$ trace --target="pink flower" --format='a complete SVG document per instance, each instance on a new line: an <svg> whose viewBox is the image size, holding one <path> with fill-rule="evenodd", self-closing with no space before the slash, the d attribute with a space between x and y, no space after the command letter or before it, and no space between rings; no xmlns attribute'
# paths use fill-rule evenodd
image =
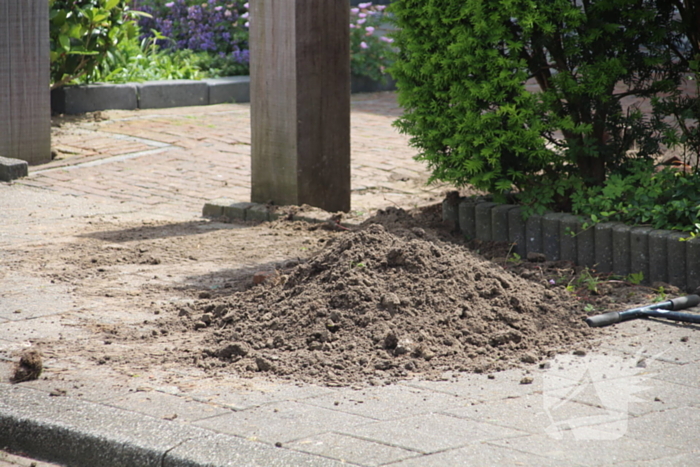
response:
<svg viewBox="0 0 700 467"><path fill-rule="evenodd" d="M379 38L381 40L388 43L393 43L394 41L394 39L384 36L383 36Z"/></svg>
<svg viewBox="0 0 700 467"><path fill-rule="evenodd" d="M216 6L215 9L215 11L221 11L223 8L223 6Z"/></svg>
<svg viewBox="0 0 700 467"><path fill-rule="evenodd" d="M165 4L166 7L171 8L174 4L174 2L169 2Z"/></svg>
<svg viewBox="0 0 700 467"><path fill-rule="evenodd" d="M243 6L244 8L249 9L249 3L245 3Z"/></svg>
<svg viewBox="0 0 700 467"><path fill-rule="evenodd" d="M224 13L225 18L226 17L228 17L232 16L232 12L230 10L226 10Z"/></svg>
<svg viewBox="0 0 700 467"><path fill-rule="evenodd" d="M364 9L369 7L373 5L372 4L371 2L366 2L368 3L361 3L357 6L361 9Z"/></svg>
<svg viewBox="0 0 700 467"><path fill-rule="evenodd" d="M244 25L244 27L249 28L249 22L246 22Z"/></svg>
<svg viewBox="0 0 700 467"><path fill-rule="evenodd" d="M247 13L243 13L240 17L245 19L249 17L249 12L245 12Z"/></svg>
<svg viewBox="0 0 700 467"><path fill-rule="evenodd" d="M365 13L360 13L357 15L361 18L366 18L367 14Z"/></svg>
<svg viewBox="0 0 700 467"><path fill-rule="evenodd" d="M358 14L359 12L359 8L351 8L350 11L353 14Z"/></svg>
<svg viewBox="0 0 700 467"><path fill-rule="evenodd" d="M386 5L380 5L376 6L376 8L378 11L381 11L385 9L386 7Z"/></svg>
<svg viewBox="0 0 700 467"><path fill-rule="evenodd" d="M366 23L366 19L364 18L360 19L357 22L358 25L360 25L364 23L365 21Z"/></svg>
<svg viewBox="0 0 700 467"><path fill-rule="evenodd" d="M367 43L363 41L363 42L360 43L360 47L363 49L367 49L368 47Z"/></svg>
<svg viewBox="0 0 700 467"><path fill-rule="evenodd" d="M369 26L364 29L366 30L368 35L372 35L375 30L376 29L372 26Z"/></svg>

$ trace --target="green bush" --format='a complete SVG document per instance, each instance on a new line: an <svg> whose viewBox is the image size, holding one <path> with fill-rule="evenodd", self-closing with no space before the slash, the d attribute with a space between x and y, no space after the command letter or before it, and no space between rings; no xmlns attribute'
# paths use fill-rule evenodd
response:
<svg viewBox="0 0 700 467"><path fill-rule="evenodd" d="M138 33L135 20L141 14L130 10L128 6L129 0L49 0L50 16L50 51L52 88L57 88L77 79L89 80L98 67L116 48L120 41L135 37Z"/></svg>
<svg viewBox="0 0 700 467"><path fill-rule="evenodd" d="M660 152L661 127L658 120L650 119L634 108L624 113L620 101L629 95L651 96L674 89L682 67L673 65L665 42L672 23L672 8L659 8L651 0L592 0L580 3L567 0L399 0L390 7L397 24L396 42L401 52L390 73L396 78L404 114L397 122L398 129L411 136L411 144L420 150L418 159L426 161L432 171L432 179L489 190L498 200L511 190L520 193L521 201L540 211L546 207L563 210L572 208L572 195L584 187L602 186L609 174L625 172L630 159L649 159ZM529 92L524 84L532 78L539 92Z"/></svg>

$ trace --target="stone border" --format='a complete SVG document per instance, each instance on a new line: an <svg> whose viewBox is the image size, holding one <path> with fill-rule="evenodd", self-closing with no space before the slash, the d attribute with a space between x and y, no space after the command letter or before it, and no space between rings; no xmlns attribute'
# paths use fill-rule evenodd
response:
<svg viewBox="0 0 700 467"><path fill-rule="evenodd" d="M19 178L26 177L28 174L28 164L26 161L18 159L5 157L0 156L0 181L9 182Z"/></svg>
<svg viewBox="0 0 700 467"><path fill-rule="evenodd" d="M293 221L303 221L311 223L322 223L329 222L333 219L333 214L318 208L314 208L309 206L295 207L294 211L289 210L282 206L272 206L264 204L245 202L239 202L235 200L227 198L219 198L205 203L202 213L203 217L214 218L218 218L225 217L230 220L266 222L267 221L274 221L283 217L288 217ZM359 225L355 219L346 219L342 221L344 226L355 226Z"/></svg>
<svg viewBox="0 0 700 467"><path fill-rule="evenodd" d="M623 277L633 273L642 273L644 277L643 283L664 282L690 292L700 286L700 237L690 238L689 234L677 231L655 229L642 226L631 226L614 222L600 223L584 228L586 220L582 217L564 213L533 214L524 221L521 206L494 203L481 198L461 198L456 200L448 198L443 201L443 220L451 223L467 237L484 241L502 241L514 243L513 252L524 258L531 253L544 254L548 260L568 260L578 265L594 268L599 272L612 273Z"/></svg>
<svg viewBox="0 0 700 467"><path fill-rule="evenodd" d="M151 109L229 103L250 103L250 76L245 76L226 77L197 80L176 80L148 81L140 83L114 84L97 84L62 87L51 91L51 108L53 113L76 114L105 110L122 110ZM389 79L384 83L361 76L353 76L351 80L351 93L388 91L396 89L394 80Z"/></svg>

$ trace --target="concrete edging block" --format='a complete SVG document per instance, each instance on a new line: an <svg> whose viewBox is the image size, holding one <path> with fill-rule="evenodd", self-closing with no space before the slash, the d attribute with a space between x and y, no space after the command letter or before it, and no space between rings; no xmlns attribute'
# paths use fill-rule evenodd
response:
<svg viewBox="0 0 700 467"><path fill-rule="evenodd" d="M246 220L255 221L270 221L270 214L269 210L267 206L262 204L252 203L254 205L247 209L246 214Z"/></svg>
<svg viewBox="0 0 700 467"><path fill-rule="evenodd" d="M562 217L559 224L560 238L559 248L560 250L560 259L576 263L577 259L577 236L579 232L580 220L578 216L569 214Z"/></svg>
<svg viewBox="0 0 700 467"><path fill-rule="evenodd" d="M654 229L650 227L633 227L630 231L630 273L636 274L641 273L643 277L642 282L648 284L650 275L649 242L649 235Z"/></svg>
<svg viewBox="0 0 700 467"><path fill-rule="evenodd" d="M476 239L476 210L475 210L477 202L474 198L465 198L460 202L458 206L459 228L468 240Z"/></svg>
<svg viewBox="0 0 700 467"><path fill-rule="evenodd" d="M202 217L221 217L224 213L224 208L236 202L237 201L227 198L220 198L213 200L204 204Z"/></svg>
<svg viewBox="0 0 700 467"><path fill-rule="evenodd" d="M520 256L521 258L525 258L527 253L526 244L526 223L523 214L522 208L518 206L508 211L508 241L513 244L513 252Z"/></svg>
<svg viewBox="0 0 700 467"><path fill-rule="evenodd" d="M149 109L206 105L209 101L208 93L209 87L206 82L191 80L167 80L165 81L148 81L137 84L139 103L139 108L144 109Z"/></svg>
<svg viewBox="0 0 700 467"><path fill-rule="evenodd" d="M649 283L660 282L668 283L668 251L667 247L668 241L668 235L672 232L668 230L652 230L648 235L649 267Z"/></svg>
<svg viewBox="0 0 700 467"><path fill-rule="evenodd" d="M208 85L208 104L212 105L228 103L250 103L250 76L230 76L228 77L212 78L201 80Z"/></svg>
<svg viewBox="0 0 700 467"><path fill-rule="evenodd" d="M459 229L459 205L463 198L455 197L450 196L443 200L442 205L442 219L444 223L449 223L450 227L454 229Z"/></svg>
<svg viewBox="0 0 700 467"><path fill-rule="evenodd" d="M483 241L492 241L492 223L491 210L499 204L491 202L482 202L477 204L475 208L476 228L476 239Z"/></svg>
<svg viewBox="0 0 700 467"><path fill-rule="evenodd" d="M616 275L624 277L630 273L630 231L633 227L623 224L618 224L612 227L612 266L613 264L612 272Z"/></svg>
<svg viewBox="0 0 700 467"><path fill-rule="evenodd" d="M595 262L597 271L603 273L609 273L613 272L613 228L617 225L623 225L617 222L605 222L603 223L599 223L594 226L594 238Z"/></svg>
<svg viewBox="0 0 700 467"><path fill-rule="evenodd" d="M249 209L256 205L255 203L245 202L236 202L224 207L223 211L223 215L230 219L247 220L247 213Z"/></svg>
<svg viewBox="0 0 700 467"><path fill-rule="evenodd" d="M542 240L543 252L546 258L551 261L558 261L560 258L560 226L561 220L568 214L560 213L546 213L542 218Z"/></svg>
<svg viewBox="0 0 700 467"><path fill-rule="evenodd" d="M686 256L686 243L685 239L689 237L688 233L676 232L671 231L667 238L667 261L668 283L677 287L683 290L687 289Z"/></svg>
<svg viewBox="0 0 700 467"><path fill-rule="evenodd" d="M596 268L595 232L592 225L589 225L584 228L584 224L588 221L582 218L578 218L578 233L576 234L577 254L577 263L582 266L590 268Z"/></svg>
<svg viewBox="0 0 700 467"><path fill-rule="evenodd" d="M96 84L60 87L51 91L51 107L53 112L67 114L76 114L106 110L133 110L138 108L138 92L136 83L127 83L125 84Z"/></svg>
<svg viewBox="0 0 700 467"><path fill-rule="evenodd" d="M509 242L509 217L508 215L509 211L517 207L516 205L502 204L494 207L491 211L491 221L492 225L491 229L492 233L492 240L500 242Z"/></svg>
<svg viewBox="0 0 700 467"><path fill-rule="evenodd" d="M526 221L526 254L533 253L543 253L542 226L542 215L536 214L531 214Z"/></svg>
<svg viewBox="0 0 700 467"><path fill-rule="evenodd" d="M16 179L28 176L28 162L23 160L5 157L0 156L0 181L10 182Z"/></svg>
<svg viewBox="0 0 700 467"><path fill-rule="evenodd" d="M686 249L687 261L686 265L687 271L687 280L686 287L688 291L693 292L700 286L700 237L696 237L686 241Z"/></svg>

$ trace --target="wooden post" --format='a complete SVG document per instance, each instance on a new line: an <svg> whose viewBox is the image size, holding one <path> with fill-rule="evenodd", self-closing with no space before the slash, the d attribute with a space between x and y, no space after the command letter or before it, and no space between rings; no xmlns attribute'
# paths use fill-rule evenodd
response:
<svg viewBox="0 0 700 467"><path fill-rule="evenodd" d="M49 9L47 0L1 0L0 5L0 156L24 160L32 165L51 161L51 134L49 58Z"/></svg>
<svg viewBox="0 0 700 467"><path fill-rule="evenodd" d="M350 211L350 90L349 49L349 6L347 0L251 0L250 31L251 68L252 202L276 204L307 204L331 211Z"/></svg>

